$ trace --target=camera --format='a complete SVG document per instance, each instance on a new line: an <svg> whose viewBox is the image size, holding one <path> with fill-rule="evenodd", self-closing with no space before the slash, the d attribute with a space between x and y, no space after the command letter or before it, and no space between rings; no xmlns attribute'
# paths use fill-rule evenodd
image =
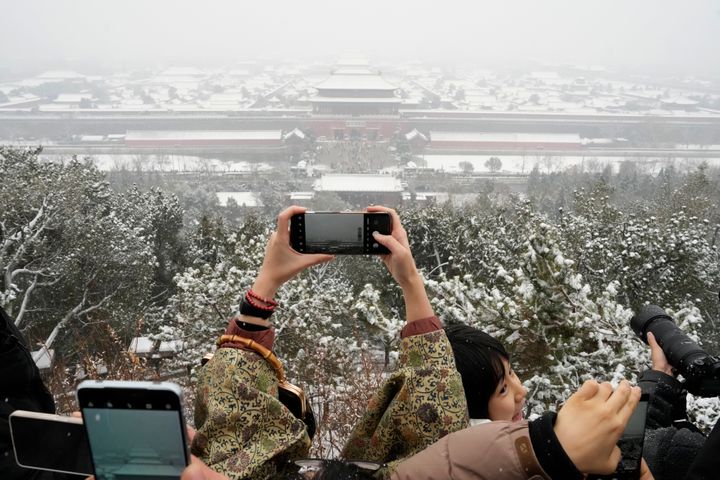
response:
<svg viewBox="0 0 720 480"><path fill-rule="evenodd" d="M692 394L704 397L711 397L720 395L720 359L707 353L681 330L670 316L660 307L653 305L649 305L642 308L631 318L630 323L633 331L647 344L647 333L652 332L663 351L670 365L685 378L684 386Z"/></svg>

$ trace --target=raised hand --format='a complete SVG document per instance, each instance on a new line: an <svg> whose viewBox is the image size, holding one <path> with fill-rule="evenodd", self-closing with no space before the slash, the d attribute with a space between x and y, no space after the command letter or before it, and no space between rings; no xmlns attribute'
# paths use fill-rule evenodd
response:
<svg viewBox="0 0 720 480"><path fill-rule="evenodd" d="M383 255L382 259L389 272L402 288L406 309L407 322L433 316L433 311L425 291L423 280L416 267L409 245L407 234L401 223L399 216L395 210L381 206L369 206L366 211L373 212L386 212L390 214L392 221L392 230L390 235L384 235L373 231L373 236L377 242L388 248L390 254Z"/></svg>
<svg viewBox="0 0 720 480"><path fill-rule="evenodd" d="M301 254L294 250L290 246L289 222L293 215L305 212L306 208L298 206L291 206L279 214L277 220L277 229L271 236L268 242L263 263L253 287L253 291L263 297L272 298L279 287L302 271L314 265L333 260L334 256L323 254Z"/></svg>

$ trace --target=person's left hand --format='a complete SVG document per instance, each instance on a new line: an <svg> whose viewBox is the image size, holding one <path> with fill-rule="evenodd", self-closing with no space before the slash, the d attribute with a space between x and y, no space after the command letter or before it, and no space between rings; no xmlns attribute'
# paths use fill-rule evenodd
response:
<svg viewBox="0 0 720 480"><path fill-rule="evenodd" d="M648 345L650 346L651 354L652 370L660 371L674 377L672 366L668 362L666 357L662 349L657 342L654 336L650 331L647 334Z"/></svg>
<svg viewBox="0 0 720 480"><path fill-rule="evenodd" d="M412 282L420 278L410 249L407 234L401 223L399 216L395 210L381 206L371 206L366 208L368 212L386 212L391 216L392 224L392 230L390 235L384 235L377 232L373 232L373 236L376 241L390 250L390 254L383 255L382 259L388 270L401 287L405 288Z"/></svg>

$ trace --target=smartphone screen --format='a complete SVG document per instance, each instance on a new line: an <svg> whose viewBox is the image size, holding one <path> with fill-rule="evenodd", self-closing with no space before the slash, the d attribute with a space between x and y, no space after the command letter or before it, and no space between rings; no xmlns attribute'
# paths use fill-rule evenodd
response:
<svg viewBox="0 0 720 480"><path fill-rule="evenodd" d="M618 443L622 456L617 470L618 478L638 478L642 456L649 396L644 393L635 410L631 416L621 437Z"/></svg>
<svg viewBox="0 0 720 480"><path fill-rule="evenodd" d="M321 212L307 212L303 214L294 215L291 219L291 247L301 253L358 254L385 254L389 251L373 239L372 232L376 231L388 235L391 231L391 220L389 214L381 212L375 213L343 213Z"/></svg>
<svg viewBox="0 0 720 480"><path fill-rule="evenodd" d="M93 471L84 427L81 419L34 412L16 411L9 416L10 428L16 461L22 467L75 474L92 475Z"/></svg>
<svg viewBox="0 0 720 480"><path fill-rule="evenodd" d="M78 392L89 443L96 480L144 479L148 478L165 479L178 479L188 462L188 457L185 439L185 427L181 412L179 398L174 392L159 390L145 390L138 388L83 389L81 384ZM128 382L135 385L144 382Z"/></svg>
<svg viewBox="0 0 720 480"><path fill-rule="evenodd" d="M642 457L647 412L648 408L649 394L642 394L641 399L631 416L622 435L617 444L621 452L621 459L615 473L608 475L588 475L587 480L637 480L639 476Z"/></svg>

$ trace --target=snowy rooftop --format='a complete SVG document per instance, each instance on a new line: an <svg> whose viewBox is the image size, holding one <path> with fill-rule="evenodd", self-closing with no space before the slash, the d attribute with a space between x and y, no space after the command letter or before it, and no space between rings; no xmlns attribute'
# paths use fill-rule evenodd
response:
<svg viewBox="0 0 720 480"><path fill-rule="evenodd" d="M417 140L427 141L427 137L421 132L416 129L413 129L413 130L405 134L405 137L408 141L416 139Z"/></svg>
<svg viewBox="0 0 720 480"><path fill-rule="evenodd" d="M217 196L219 205L224 207L228 206L228 200L233 199L238 206L255 207L262 207L263 205L262 201L257 193L248 191L244 191L242 192L217 192Z"/></svg>
<svg viewBox="0 0 720 480"><path fill-rule="evenodd" d="M179 340L167 341L160 341L157 349L155 349L155 344L156 342L148 337L134 337L131 341L128 352L136 354L139 356L170 356L174 353L182 350L184 346L183 342Z"/></svg>
<svg viewBox="0 0 720 480"><path fill-rule="evenodd" d="M312 97L311 101L315 103L374 103L397 104L401 104L402 99L394 97L325 97L320 96L316 97Z"/></svg>
<svg viewBox="0 0 720 480"><path fill-rule="evenodd" d="M127 131L126 138L127 141L147 140L281 140L281 130L261 130L235 131L229 130L225 131L203 130L173 131L164 131L145 130L141 131Z"/></svg>
<svg viewBox="0 0 720 480"><path fill-rule="evenodd" d="M378 73L371 70L366 66L357 65L359 66L342 66L334 70L333 71L333 75L378 75Z"/></svg>
<svg viewBox="0 0 720 480"><path fill-rule="evenodd" d="M437 142L496 142L519 143L545 142L558 143L581 143L579 134L528 133L493 133L471 132L443 132L435 131L430 133L431 140Z"/></svg>
<svg viewBox="0 0 720 480"><path fill-rule="evenodd" d="M402 192L403 190L400 179L387 175L357 174L329 174L323 176L314 183L314 191L349 192Z"/></svg>
<svg viewBox="0 0 720 480"><path fill-rule="evenodd" d="M192 77L197 76L201 76L206 75L204 71L197 68L189 67L172 67L163 71L160 75L169 76L187 76Z"/></svg>
<svg viewBox="0 0 720 480"><path fill-rule="evenodd" d="M41 370L46 370L51 368L52 363L54 356L54 349L48 349L43 346L38 350L31 353L32 357L37 366Z"/></svg>
<svg viewBox="0 0 720 480"><path fill-rule="evenodd" d="M290 199L293 200L312 200L314 197L314 192L291 192L290 195Z"/></svg>
<svg viewBox="0 0 720 480"><path fill-rule="evenodd" d="M291 131L287 133L283 136L283 140L287 140L293 137L296 137L300 139L304 139L305 135L300 129L296 128Z"/></svg>
<svg viewBox="0 0 720 480"><path fill-rule="evenodd" d="M80 93L78 94L59 94L54 101L56 103L80 103L83 99L88 99L88 100L92 98L92 94L88 93Z"/></svg>
<svg viewBox="0 0 720 480"><path fill-rule="evenodd" d="M341 89L354 90L394 90L399 87L391 84L378 75L357 74L349 75L340 74L338 75L332 75L324 81L314 87L320 89L343 90Z"/></svg>
<svg viewBox="0 0 720 480"><path fill-rule="evenodd" d="M64 70L54 70L50 71L46 71L35 77L38 79L49 80L77 79L84 78L86 76L74 71Z"/></svg>

